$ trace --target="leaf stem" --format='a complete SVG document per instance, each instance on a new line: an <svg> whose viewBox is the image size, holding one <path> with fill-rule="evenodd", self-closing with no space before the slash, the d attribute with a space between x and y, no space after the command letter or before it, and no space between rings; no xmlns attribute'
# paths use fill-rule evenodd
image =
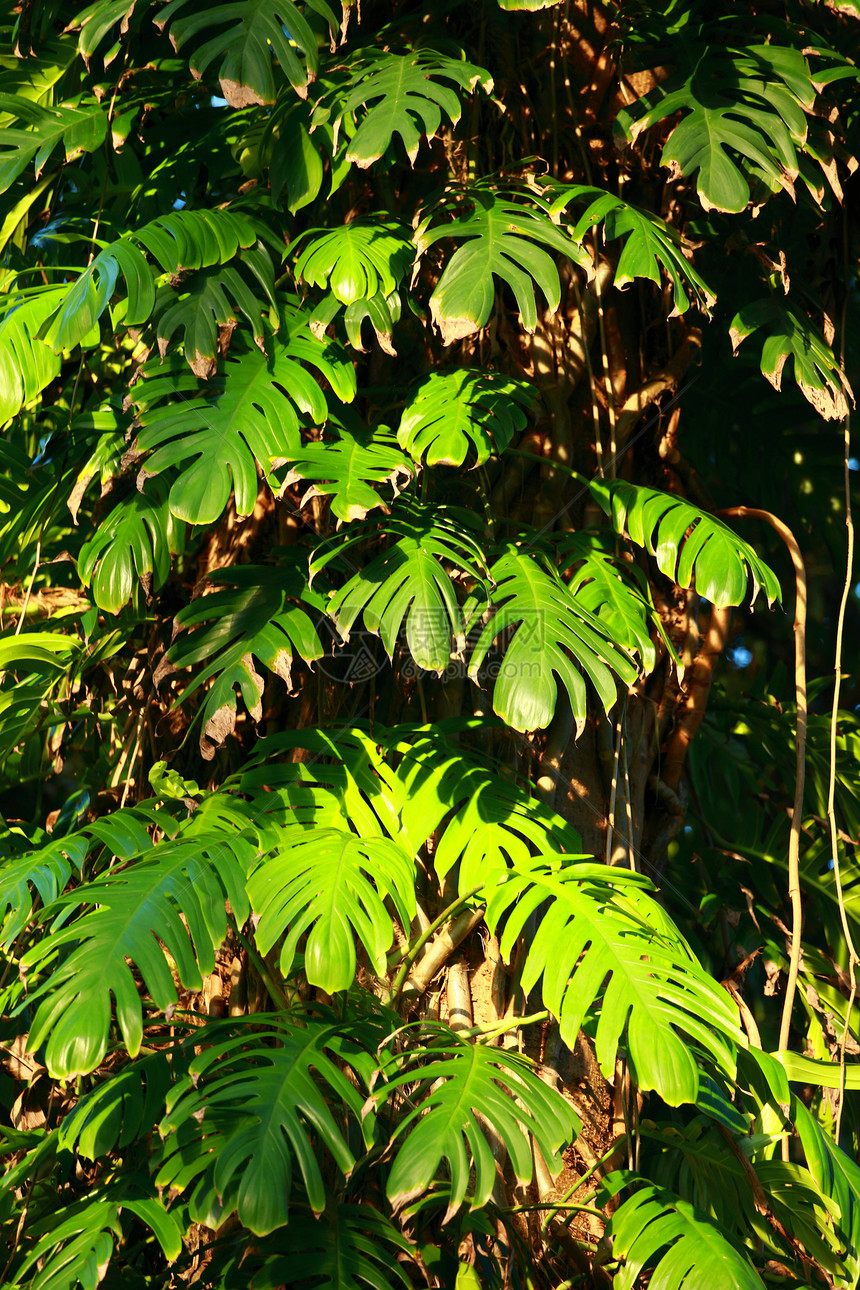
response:
<svg viewBox="0 0 860 1290"><path fill-rule="evenodd" d="M289 1010L289 1000L283 989L273 978L260 954L240 929L236 920L232 915L228 915L228 921L237 939L246 951L250 960L266 986L272 998L285 1011Z"/></svg>
<svg viewBox="0 0 860 1290"><path fill-rule="evenodd" d="M409 949L403 959L390 991L389 1002L394 1004L401 994L410 968L421 951L431 938L450 918L453 913L480 892L484 888L482 884L459 897L445 908L442 912L420 935L414 944Z"/></svg>

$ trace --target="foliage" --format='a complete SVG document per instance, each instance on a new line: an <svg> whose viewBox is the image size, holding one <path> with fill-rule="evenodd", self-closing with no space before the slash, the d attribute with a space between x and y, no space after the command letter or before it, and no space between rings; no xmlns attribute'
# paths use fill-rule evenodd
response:
<svg viewBox="0 0 860 1290"><path fill-rule="evenodd" d="M25 1290L198 1285L216 1290L478 1288L860 1286L860 1111L857 604L850 568L839 600L855 467L848 432L855 370L860 11L850 5L742 1L724 11L698 0L363 2L336 14L325 0L28 1L5 9L0 34L0 1282ZM810 577L791 633L795 594L780 521L796 535ZM789 679L807 667L809 714ZM795 805L800 737L806 789Z"/></svg>

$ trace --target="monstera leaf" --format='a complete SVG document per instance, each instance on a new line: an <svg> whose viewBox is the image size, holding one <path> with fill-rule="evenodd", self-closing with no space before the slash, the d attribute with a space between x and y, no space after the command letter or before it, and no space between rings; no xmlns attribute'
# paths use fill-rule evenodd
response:
<svg viewBox="0 0 860 1290"><path fill-rule="evenodd" d="M559 1021L562 1039L572 1045L589 1010L598 1013L594 1050L604 1072L610 1078L620 1044L627 1050L640 1088L656 1090L668 1105L695 1103L699 1087L696 1046L702 1047L725 1072L734 1075L736 1045L744 1043L736 1008L726 991L707 975L668 916L648 893L649 881L639 875L610 870L603 866L544 856L528 863L514 862L512 873L490 895L485 919L492 932L499 928L502 954L508 958L533 912L538 926L531 932L522 981L526 995L541 979L543 1003Z"/></svg>
<svg viewBox="0 0 860 1290"><path fill-rule="evenodd" d="M0 423L6 422L34 399L60 373L61 359L40 337L40 330L65 295L65 287L55 287L16 298L13 294L0 321Z"/></svg>
<svg viewBox="0 0 860 1290"><path fill-rule="evenodd" d="M235 917L242 923L248 910L244 884L245 870L256 849L254 843L238 831L228 832L226 827L216 833L161 843L153 854L61 896L53 908L57 912L91 903L92 909L27 951L27 968L48 978L32 997L40 1001L29 1035L33 1050L45 1044L47 1068L58 1078L90 1073L101 1063L107 1048L111 1019L111 995L115 997L117 1021L127 1050L133 1057L139 1052L143 1036L142 1003L131 964L136 965L156 1006L162 1010L177 1002L177 992L165 954L169 955L184 986L201 989L201 973L211 973L227 927L225 900L229 900ZM232 809L239 830L248 823L238 803Z"/></svg>
<svg viewBox="0 0 860 1290"><path fill-rule="evenodd" d="M308 81L315 79L318 66L318 48L316 35L298 7L289 0L243 0L241 7L225 0L181 18L175 16L190 6L190 0L174 0L161 9L156 20L160 28L167 26L174 47L179 50L204 38L191 57L190 66L194 77L202 78L212 63L220 59L218 74L223 94L231 106L240 108L255 104L273 104L276 98L276 84L272 63L272 54L298 94L306 98ZM323 17L333 36L339 25L326 0L306 0L308 7ZM304 55L305 65L299 59L296 49Z"/></svg>
<svg viewBox="0 0 860 1290"><path fill-rule="evenodd" d="M305 243L296 260L294 272L297 279L318 287L329 288L335 299L345 306L360 300L369 300L381 293L385 297L390 296L399 285L414 256L414 246L408 231L404 226L380 217L369 216L356 219L337 229L315 229L304 232L296 242Z"/></svg>
<svg viewBox="0 0 860 1290"><path fill-rule="evenodd" d="M286 834L280 847L262 859L249 879L247 890L253 910L259 917L255 941L265 955L286 932L279 958L284 977L290 975L300 939L308 933L304 949L304 970L308 981L330 993L351 988L356 976L355 936L360 940L378 977L386 975L385 955L395 939L391 916L383 903L388 898L403 928L408 930L415 913L415 872L412 858L393 840L382 837L362 837L337 829L319 828Z"/></svg>
<svg viewBox="0 0 860 1290"><path fill-rule="evenodd" d="M433 851L433 867L442 880L458 865L458 881L461 892L486 886L488 890L507 873L511 862L517 857L525 864L531 856L551 848L577 854L582 846L577 832L560 815L527 793L493 767L466 752L462 743L440 737L438 726L433 732L397 727L380 737L388 756L397 760L394 774L378 767L377 775L384 783L385 800L395 806L400 827L416 855L429 837L441 830ZM459 723L450 734L455 735L477 729L486 730L486 720Z"/></svg>
<svg viewBox="0 0 860 1290"><path fill-rule="evenodd" d="M809 1170L820 1195L833 1201L838 1210L832 1219L833 1231L841 1247L844 1273L855 1282L860 1278L860 1168L854 1160L832 1140L799 1098L791 1095L791 1115L801 1141Z"/></svg>
<svg viewBox="0 0 860 1290"><path fill-rule="evenodd" d="M474 465L483 465L493 452L500 455L526 424L528 412L534 400L534 388L527 383L485 369L463 369L445 373L433 372L419 382L411 391L398 428L397 440L416 462L424 462L428 465L462 465L471 451L475 456Z"/></svg>
<svg viewBox="0 0 860 1290"><path fill-rule="evenodd" d="M176 1216L168 1211L156 1196L142 1193L139 1187L122 1182L92 1191L87 1197L55 1211L49 1223L37 1222L31 1224L28 1233L35 1243L6 1284L10 1287L38 1286L42 1290L66 1290L70 1287L97 1285L98 1270L107 1267L113 1252L115 1237L120 1244L125 1240L120 1216L124 1213L140 1219L152 1232L167 1259L175 1260L182 1251L182 1230Z"/></svg>
<svg viewBox="0 0 860 1290"><path fill-rule="evenodd" d="M763 344L760 363L762 373L777 391L781 389L784 367L792 360L794 379L804 395L820 415L826 419L843 419L848 413L848 399L854 404L853 391L831 348L806 316L797 309L775 297L747 304L735 316L731 325L730 333L735 353L745 339L763 327L768 334Z"/></svg>
<svg viewBox="0 0 860 1290"><path fill-rule="evenodd" d="M430 140L441 128L443 112L455 126L461 115L460 99L451 82L466 94L472 94L478 85L489 95L493 86L492 78L484 69L425 48L406 55L367 49L356 54L350 64L346 82L320 100L316 118L333 123L335 145L342 126L350 136L346 159L364 169L382 156L398 134L413 165L422 135Z"/></svg>
<svg viewBox="0 0 860 1290"><path fill-rule="evenodd" d="M355 394L355 372L338 344L318 341L307 332L304 318L297 314L281 337L268 339L269 357L257 351L226 360L222 374L201 389L174 363L163 377L157 364L150 365L151 379L137 384L131 396L141 410L137 452L153 452L144 465L141 480L189 461L170 488L169 501L172 514L193 524L214 523L233 494L238 515L250 515L258 497L258 467L269 482L273 469L301 452L300 414L307 414L319 425L328 419L326 399L308 366L325 378L342 401L349 402ZM187 393L200 391L197 397L187 398Z"/></svg>
<svg viewBox="0 0 860 1290"><path fill-rule="evenodd" d="M189 1208L194 1220L217 1228L235 1210L242 1224L260 1237L287 1223L294 1167L297 1162L311 1208L320 1214L326 1206L326 1190L318 1156L319 1149L345 1174L356 1162L344 1135L344 1112L352 1129L371 1134L373 1118L363 1115L364 1098L336 1062L350 1055L337 1027L315 1017L258 1014L243 1020L211 1024L195 1035L195 1045L202 1049L190 1064L189 1075L173 1089L161 1127L165 1159L155 1183L191 1192Z"/></svg>
<svg viewBox="0 0 860 1290"><path fill-rule="evenodd" d="M618 114L617 127L630 138L679 111L684 114L663 148L661 162L683 176L695 176L699 199L704 208L737 213L745 210L751 199L751 179L775 192L781 185L790 187L799 170L798 151L807 136L806 111L814 105L816 90L805 58L798 48L786 48L773 44L733 48L715 40L705 45L692 42L686 52L690 67L671 78L654 93Z"/></svg>
<svg viewBox="0 0 860 1290"><path fill-rule="evenodd" d="M125 860L151 848L153 825L168 837L176 831L176 823L168 813L145 803L133 808L123 808L84 827L58 836L56 830L50 841L37 849L3 860L0 871L0 947L7 949L34 914L34 897L39 897L43 906L47 906L60 896L73 873L79 876L86 860L90 858L90 869L100 863L95 854L103 847L106 857Z"/></svg>
<svg viewBox="0 0 860 1290"><path fill-rule="evenodd" d="M0 93L0 112L12 115L20 125L0 128L0 192L5 192L29 164L33 163L37 179L57 147L64 146L66 160L70 161L86 152L93 152L100 148L106 137L108 118L104 107L94 99L81 98L58 106L41 106L22 96Z"/></svg>
<svg viewBox="0 0 860 1290"><path fill-rule="evenodd" d="M430 299L430 312L446 346L481 329L488 323L495 298L494 277L508 285L514 295L524 329L533 333L538 321L534 287L539 287L551 312L557 310L560 300L559 272L548 250L555 251L589 269L592 261L583 248L550 219L548 204L534 194L515 191L502 192L474 186L440 204L420 223L415 236L420 255L440 239L468 240L449 260ZM455 217L431 228L430 224L439 213ZM462 214L464 200L472 211Z"/></svg>
<svg viewBox="0 0 860 1290"><path fill-rule="evenodd" d="M621 1260L621 1267L612 1280L618 1290L632 1290L644 1268L654 1268L652 1282L665 1290L679 1290L691 1284L690 1277L713 1290L761 1290L762 1282L746 1255L727 1239L711 1219L675 1194L642 1179L636 1179L638 1187L612 1216L607 1233L612 1241L613 1258Z"/></svg>
<svg viewBox="0 0 860 1290"><path fill-rule="evenodd" d="M412 1283L396 1255L411 1255L412 1246L390 1220L370 1206L339 1203L315 1223L292 1222L278 1237L278 1253L267 1258L260 1273L255 1274L253 1281L254 1290L272 1290L276 1287L298 1284L304 1286L311 1278L323 1290L391 1290L395 1286L408 1290Z"/></svg>
<svg viewBox="0 0 860 1290"><path fill-rule="evenodd" d="M483 558L480 548L462 521L471 517L442 508L429 509L416 504L398 509L381 531L396 538L390 546L352 577L333 597L327 609L345 642L360 615L367 631L379 635L390 658L401 630L405 628L406 642L413 658L420 668L441 673L449 664L453 652L462 647L464 622L451 577L444 567L443 560L480 581ZM313 574L366 538L359 533L313 556L312 569Z"/></svg>
<svg viewBox="0 0 860 1290"><path fill-rule="evenodd" d="M169 296L176 296L158 316L156 335L159 351L163 358L175 333L181 330L183 353L193 372L205 380L217 371L217 355L223 352L237 323L237 309L252 326L254 340L260 350L265 351L266 321L277 328L277 306L274 290L274 270L267 251L260 245L239 252L236 264L220 265L200 270ZM239 269L248 268L262 289L265 299L261 303Z"/></svg>
<svg viewBox="0 0 860 1290"><path fill-rule="evenodd" d="M148 319L156 303L155 280L143 250L152 254L165 274L176 275L182 271L196 270L231 260L241 248L249 248L257 242L259 230L251 220L224 210L170 211L101 250L73 283L63 289L59 304L42 325L39 332L47 345L57 353L81 343L90 336L114 295L120 275L125 279L127 297L117 316L128 326L140 325Z"/></svg>
<svg viewBox="0 0 860 1290"><path fill-rule="evenodd" d="M708 313L716 298L684 253L684 243L680 234L658 216L629 204L613 194L590 185L555 185L545 194L552 198L551 214L555 214L573 204L584 201L588 204L573 229L573 238L579 242L588 230L601 223L607 241L626 239L615 270L614 283L621 290L637 279L649 279L659 286L664 274L672 285L674 313L684 313L691 305L689 290L697 307Z"/></svg>
<svg viewBox="0 0 860 1290"><path fill-rule="evenodd" d="M309 205L320 195L325 177L324 156L332 160L331 191L336 187L335 176L340 167L331 159L330 132L324 126L317 129L313 139L309 136L312 120L310 104L284 95L269 117L259 137L253 129L250 138L252 153L258 148L255 164L268 168L272 198L275 203L283 202L292 215Z"/></svg>
<svg viewBox="0 0 860 1290"><path fill-rule="evenodd" d="M94 598L98 607L116 614L133 596L136 576L147 591L150 586L157 588L164 583L170 570L171 556L180 552L184 543L184 533L174 519L163 494L137 492L117 506L101 523L93 536L82 545L78 563L78 573L84 586L92 585Z"/></svg>
<svg viewBox="0 0 860 1290"><path fill-rule="evenodd" d="M93 1161L117 1147L124 1147L152 1131L164 1114L166 1096L181 1069L178 1052L152 1052L111 1075L78 1101L73 1110L63 1121L58 1131L58 1143L62 1149L75 1151L85 1159Z"/></svg>
<svg viewBox="0 0 860 1290"><path fill-rule="evenodd" d="M610 710L616 700L616 676L630 685L638 675L636 664L595 617L583 608L554 569L538 552L532 553L509 544L491 567L493 615L485 626L470 658L469 675L476 680L493 643L502 636L504 658L491 668L496 677L493 692L494 711L516 730L526 731L545 728L552 719L557 704L559 682L567 692L578 729L582 729L588 709L584 674L592 681L605 708ZM481 603L474 598L469 604L476 613Z"/></svg>
<svg viewBox="0 0 860 1290"><path fill-rule="evenodd" d="M718 607L741 605L751 582L753 600L762 588L770 604L781 599L781 589L774 574L749 545L741 539L723 522L676 496L622 481L595 480L590 489L619 533L627 532L631 540L655 555L660 571L679 585L687 588L695 580L697 592Z"/></svg>
<svg viewBox="0 0 860 1290"><path fill-rule="evenodd" d="M290 454L290 469L282 486L282 490L298 481L309 481L313 486L303 494L302 506L316 496L331 496L331 510L342 523L364 519L370 510L380 507L385 508L385 501L376 490L380 485L391 484L395 498L414 473L411 461L400 452L393 438L382 428L372 430L342 426L335 437L305 444L299 451Z"/></svg>
<svg viewBox="0 0 860 1290"><path fill-rule="evenodd" d="M255 658L292 688L292 666L296 656L309 663L323 657L323 647L305 605L323 611L323 600L311 591L297 567L235 566L210 574L209 582L221 588L192 602L175 617L175 630L180 632L156 672L156 682L175 669L205 664L176 701L184 702L201 686L214 677L202 708L203 732L200 750L207 759L235 728L237 707L236 685L253 720L261 720L264 681L255 668Z"/></svg>
<svg viewBox="0 0 860 1290"><path fill-rule="evenodd" d="M259 766L238 778L237 791L252 794L262 782L282 795L293 821L339 829L346 818L358 837L390 836L416 857L434 833L433 869L444 879L458 863L460 889L469 890L493 883L508 871L512 857L528 858L548 849L579 853L579 834L562 818L461 742L496 725L493 719L460 718L432 728L403 725L386 729L375 724L372 734L365 729L285 731L260 743ZM307 749L308 759L287 763L273 759L294 748Z"/></svg>
<svg viewBox="0 0 860 1290"><path fill-rule="evenodd" d="M559 546L562 572L571 568L575 569L567 584L578 604L596 618L610 635L630 654L638 653L646 674L653 669L656 659L656 650L650 635L650 628L661 629L660 620L648 598L647 580L637 567L615 558L599 536L581 532L565 536Z"/></svg>
<svg viewBox="0 0 860 1290"><path fill-rule="evenodd" d="M533 1164L529 1135L537 1143L552 1174L557 1174L563 1166L558 1149L574 1140L581 1127L568 1102L541 1080L529 1061L515 1053L454 1037L448 1027L425 1027L423 1033L436 1042L415 1052L392 1058L385 1064L387 1080L375 1097L382 1104L410 1085L410 1110L398 1123L393 1139L401 1143L388 1177L387 1196L396 1210L427 1191L445 1160L450 1178L446 1222L468 1198L473 1210L488 1203L496 1180L496 1164L487 1131L504 1144L519 1182L530 1182Z"/></svg>

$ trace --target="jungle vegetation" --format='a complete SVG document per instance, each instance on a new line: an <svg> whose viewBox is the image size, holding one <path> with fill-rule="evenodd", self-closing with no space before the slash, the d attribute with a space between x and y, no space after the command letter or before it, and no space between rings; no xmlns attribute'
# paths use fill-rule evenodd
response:
<svg viewBox="0 0 860 1290"><path fill-rule="evenodd" d="M0 17L0 1285L17 1288L439 1290L747 1290L860 1286L860 778L850 419L858 351L860 8L855 0L360 0L334 10L326 0L23 0Z"/></svg>

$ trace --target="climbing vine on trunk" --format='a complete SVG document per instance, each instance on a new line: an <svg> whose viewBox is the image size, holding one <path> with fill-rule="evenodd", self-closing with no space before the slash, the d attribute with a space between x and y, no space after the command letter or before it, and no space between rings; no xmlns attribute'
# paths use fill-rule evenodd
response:
<svg viewBox="0 0 860 1290"><path fill-rule="evenodd" d="M200 0L22 0L0 24L0 1281L33 1290L111 1287L502 1288L860 1286L860 1031L857 1004L860 693L852 679L851 505L859 19L854 4L741 0L717 14L704 0L346 4Z"/></svg>

